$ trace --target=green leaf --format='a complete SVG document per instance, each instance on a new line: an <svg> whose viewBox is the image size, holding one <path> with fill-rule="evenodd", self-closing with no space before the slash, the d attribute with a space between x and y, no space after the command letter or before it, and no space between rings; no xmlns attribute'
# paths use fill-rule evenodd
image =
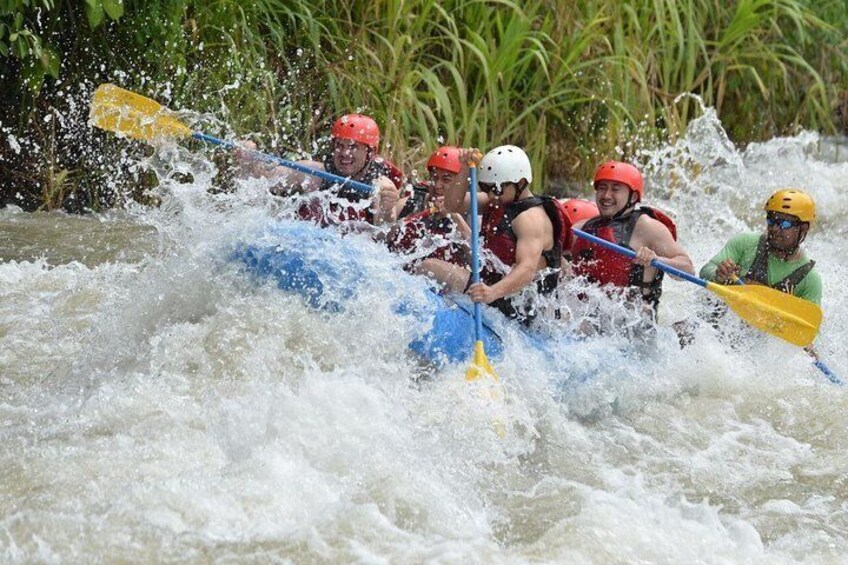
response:
<svg viewBox="0 0 848 565"><path fill-rule="evenodd" d="M4 57L8 56L9 52L9 46L4 42L0 41L0 54Z"/></svg>
<svg viewBox="0 0 848 565"><path fill-rule="evenodd" d="M32 61L28 61L22 68L22 76L24 84L36 95L39 93L44 81L45 74L45 70L43 66Z"/></svg>
<svg viewBox="0 0 848 565"><path fill-rule="evenodd" d="M55 79L59 78L61 64L61 60L58 53L47 45L42 48L41 61L42 65L47 73Z"/></svg>
<svg viewBox="0 0 848 565"><path fill-rule="evenodd" d="M120 19L124 12L123 0L102 0L102 4L103 8L110 19L114 21Z"/></svg>
<svg viewBox="0 0 848 565"><path fill-rule="evenodd" d="M29 53L29 48L24 38L18 37L14 44L13 44L15 49L17 58L23 61Z"/></svg>
<svg viewBox="0 0 848 565"><path fill-rule="evenodd" d="M102 23L105 15L104 8L101 0L86 0L85 9L86 7L86 13L90 29L95 29Z"/></svg>

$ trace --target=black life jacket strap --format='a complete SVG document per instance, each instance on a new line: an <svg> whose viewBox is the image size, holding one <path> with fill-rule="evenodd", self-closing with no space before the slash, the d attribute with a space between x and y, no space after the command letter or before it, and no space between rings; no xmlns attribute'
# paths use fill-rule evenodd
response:
<svg viewBox="0 0 848 565"><path fill-rule="evenodd" d="M766 235L761 235L759 239L757 248L754 260L750 269L744 278L748 282L755 282L769 286L768 275L768 243Z"/></svg>
<svg viewBox="0 0 848 565"><path fill-rule="evenodd" d="M629 245L636 223L642 214L650 214L647 209L640 208L632 210L629 214L608 219L597 216L586 221L583 227L583 231L591 234L596 235L599 228L610 226L613 228L614 236L618 245L631 249Z"/></svg>
<svg viewBox="0 0 848 565"><path fill-rule="evenodd" d="M551 221L553 228L553 248L547 251L543 251L542 255L549 267L557 270L561 268L562 254L561 239L563 227L554 202L551 196L534 196L533 197L515 201L507 206L506 213L509 223L510 229L515 218L524 211L537 206L542 206Z"/></svg>
<svg viewBox="0 0 848 565"><path fill-rule="evenodd" d="M768 241L766 234L760 236L754 261L753 262L751 268L744 278L745 282L754 282L762 284L792 295L794 290L807 275L815 267L815 261L811 260L796 269L786 277L774 284L769 284L768 271Z"/></svg>

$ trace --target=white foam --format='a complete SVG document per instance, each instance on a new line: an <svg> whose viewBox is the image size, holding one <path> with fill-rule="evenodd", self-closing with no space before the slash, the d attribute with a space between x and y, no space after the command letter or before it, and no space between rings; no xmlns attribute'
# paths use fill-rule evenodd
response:
<svg viewBox="0 0 848 565"><path fill-rule="evenodd" d="M423 373L406 351L407 338L421 331L421 322L388 308L397 261L363 237L354 237L373 275L343 313L314 312L300 298L248 279L227 257L237 241L253 241L288 205L270 196L261 181L244 181L235 194L209 194L216 169L201 155L170 147L146 163L163 174L162 206L82 221L63 215L31 216L9 210L0 213L3 233L18 233L14 259L0 263L0 363L3 368L0 443L5 495L0 501L0 557L10 561L150 561L203 559L325 561L665 562L768 563L838 560L848 549L838 518L843 511L839 481L847 460L842 421L848 407L843 390L829 386L800 350L726 326L741 344L733 347L710 328L699 328L695 344L682 351L666 326L652 345L632 347L624 336L554 341L550 358L524 347L516 330L503 327L507 354L494 365L505 386L507 405L498 408L464 380L464 364L430 372L429 379L415 384L410 377ZM840 187L847 164L817 159L814 134L769 141L742 151L731 146L709 112L675 145L653 155L651 194L656 204L676 212L683 242L700 265L739 229L758 229L761 201L774 187L803 181L821 203L824 226L837 226L848 212ZM836 373L848 374L844 345L848 308L838 285L845 276L844 242L838 229L815 229L807 245L825 278L825 321L820 350ZM700 289L668 280L661 317L666 325L696 309ZM619 305L594 297L610 318ZM195 179L187 185L177 180L186 171ZM504 422L505 438L498 437L496 422ZM568 332L570 320L551 329Z"/></svg>

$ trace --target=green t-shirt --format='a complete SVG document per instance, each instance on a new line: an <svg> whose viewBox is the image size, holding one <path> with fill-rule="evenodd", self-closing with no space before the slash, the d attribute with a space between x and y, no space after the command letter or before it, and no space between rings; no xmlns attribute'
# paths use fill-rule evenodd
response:
<svg viewBox="0 0 848 565"><path fill-rule="evenodd" d="M740 268L740 277L744 277L751 268L755 259L760 235L755 233L745 233L734 237L701 269L700 274L701 278L714 281L718 264L727 259L733 260ZM770 286L777 283L811 260L802 253L801 259L791 261L783 261L769 254L768 259L768 279ZM822 296L822 283L820 275L814 267L800 282L794 290L793 295L820 305Z"/></svg>

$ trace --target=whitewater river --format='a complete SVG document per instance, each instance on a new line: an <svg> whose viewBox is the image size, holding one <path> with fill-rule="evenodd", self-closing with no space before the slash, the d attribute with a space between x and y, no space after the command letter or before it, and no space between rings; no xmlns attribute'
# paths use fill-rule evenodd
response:
<svg viewBox="0 0 848 565"><path fill-rule="evenodd" d="M668 325L700 307L703 289L668 279L656 342L635 352L619 337L594 338L556 351L554 364L506 335L506 355L493 363L505 386L506 406L493 406L464 378L465 364L434 370L423 367L405 349L405 339L417 329L386 306L386 285L373 284L354 307L337 315L311 311L302 299L248 279L227 257L237 242L249 241L273 220L281 205L262 186L246 184L232 195L207 194L208 175L198 173L193 184L164 183L163 205L85 217L0 211L0 562L264 562L470 563L848 563L848 399L846 388L831 385L798 348L751 334L728 322L728 340L709 328L698 329L695 344L681 351ZM848 378L848 304L844 287L848 274L848 144L807 134L739 149L729 144L709 111L675 144L650 155L649 199L677 217L681 240L699 267L735 232L763 228L762 203L776 187L801 186L817 199L820 219L805 246L823 275L825 319L817 347L834 372ZM377 245L361 241L362 252L390 272L397 267Z"/></svg>

